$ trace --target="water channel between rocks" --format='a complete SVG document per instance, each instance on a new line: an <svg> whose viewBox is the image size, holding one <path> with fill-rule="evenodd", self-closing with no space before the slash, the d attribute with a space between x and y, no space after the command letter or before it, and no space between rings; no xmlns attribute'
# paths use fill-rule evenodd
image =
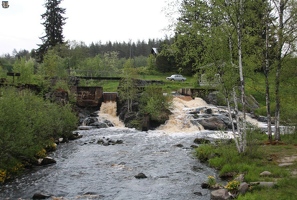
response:
<svg viewBox="0 0 297 200"><path fill-rule="evenodd" d="M0 199L31 199L34 193L38 193L47 194L58 199L93 199L116 200L161 200L165 199L174 200L210 199L210 191L206 189L201 189L201 183L206 182L209 175L216 176L216 171L199 162L194 156L192 147L194 139L198 137L208 137L215 134L209 131L193 129L193 127L189 126L182 114L182 108L178 106L180 102L176 102L176 108L173 112L175 116L174 121L154 131L142 132L132 129L124 128L120 123L117 127L97 129L83 130L76 131L84 137L64 144L58 145L58 149L50 155L57 161L57 163L46 167L38 167L26 174L11 182L5 184L1 186L0 195ZM96 142L104 138L116 141L122 141L121 144L110 145L106 146ZM148 178L138 179L134 176L140 173L144 173ZM183 103L182 107L190 107ZM201 102L198 103L200 107Z"/></svg>

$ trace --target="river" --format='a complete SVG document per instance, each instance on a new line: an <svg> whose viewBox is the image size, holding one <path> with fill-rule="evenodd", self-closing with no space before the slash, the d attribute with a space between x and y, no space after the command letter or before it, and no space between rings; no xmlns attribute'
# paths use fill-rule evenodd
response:
<svg viewBox="0 0 297 200"><path fill-rule="evenodd" d="M198 137L216 137L215 133L191 126L183 109L192 107L201 106L205 104L200 98L192 101L184 101L175 97L173 114L168 123L157 130L145 132L138 131L134 129L125 128L113 113L108 111L115 106L106 105L105 109L101 108L99 116L115 120L116 127L85 130L76 130L84 137L58 146L57 150L49 155L58 163L44 167L36 167L15 180L1 186L0 199L31 199L35 193L47 194L54 200L65 199L92 199L115 200L175 200L210 199L210 190L200 188L201 184L207 181L208 176L216 176L216 171L199 162L194 156L192 147L194 139ZM114 145L106 145L98 144L97 140L108 139L114 141L122 141ZM134 177L140 173L146 174L146 178L139 179Z"/></svg>

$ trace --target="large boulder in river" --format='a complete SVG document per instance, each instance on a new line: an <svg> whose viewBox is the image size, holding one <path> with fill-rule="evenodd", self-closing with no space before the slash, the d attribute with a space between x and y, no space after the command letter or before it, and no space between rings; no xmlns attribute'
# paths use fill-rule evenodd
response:
<svg viewBox="0 0 297 200"><path fill-rule="evenodd" d="M211 117L209 118L197 119L196 121L201 125L205 128L203 129L210 130L225 130L227 129L227 125L224 122L224 121L217 117Z"/></svg>
<svg viewBox="0 0 297 200"><path fill-rule="evenodd" d="M98 118L96 117L87 117L84 121L84 125L87 126L92 126L90 125L96 122L98 122Z"/></svg>
<svg viewBox="0 0 297 200"><path fill-rule="evenodd" d="M106 123L102 122L96 122L90 125L93 126L97 128L108 128L109 127Z"/></svg>

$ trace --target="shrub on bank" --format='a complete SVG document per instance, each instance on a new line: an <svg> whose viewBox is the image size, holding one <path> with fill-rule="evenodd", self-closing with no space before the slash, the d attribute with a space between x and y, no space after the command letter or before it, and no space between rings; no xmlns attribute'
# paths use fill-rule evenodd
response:
<svg viewBox="0 0 297 200"><path fill-rule="evenodd" d="M66 137L77 127L77 117L71 110L70 106L62 106L46 101L29 91L25 90L20 91L14 88L0 88L0 138L0 167L1 171L6 172L4 177L3 173L1 177L7 179L9 175L15 173L21 169L21 163L25 164L35 160L37 155L39 155L43 148L53 143L53 138Z"/></svg>

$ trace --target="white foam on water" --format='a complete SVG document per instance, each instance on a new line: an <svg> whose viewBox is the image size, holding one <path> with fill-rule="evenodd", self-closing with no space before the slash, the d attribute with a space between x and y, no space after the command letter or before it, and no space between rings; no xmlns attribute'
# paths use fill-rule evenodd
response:
<svg viewBox="0 0 297 200"><path fill-rule="evenodd" d="M189 121L192 119L190 115L186 114L190 109L194 109L198 107L204 107L209 105L201 98L196 98L192 100L182 100L184 99L178 97L174 97L173 100L173 105L171 109L172 115L169 116L169 120L163 125L162 125L156 129L159 131L163 131L165 133L169 134L182 133L180 132L187 133L195 132L199 131L204 130L202 126L198 126L194 125Z"/></svg>

